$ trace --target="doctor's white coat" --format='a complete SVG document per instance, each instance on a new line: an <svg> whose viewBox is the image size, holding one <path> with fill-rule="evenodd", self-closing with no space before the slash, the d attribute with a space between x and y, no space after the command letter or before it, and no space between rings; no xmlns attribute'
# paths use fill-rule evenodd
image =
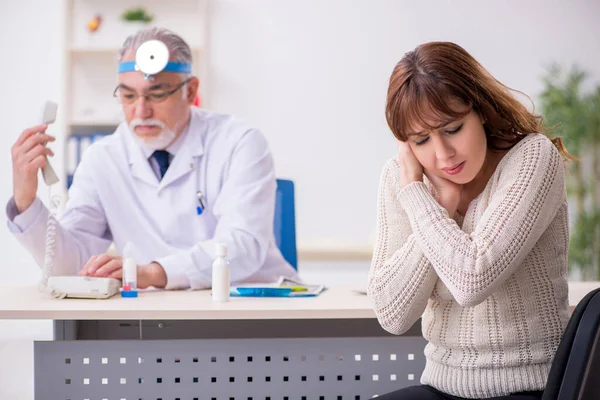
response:
<svg viewBox="0 0 600 400"><path fill-rule="evenodd" d="M82 268L91 256L104 253L113 241L120 255L127 241L134 245L136 262L142 265L156 260L164 267L168 280L167 289L186 288L207 288L211 286L211 268L215 253L215 242L227 243L232 283L275 281L280 275L296 277L295 270L285 261L275 243L273 232L276 180L272 158L265 139L259 131L246 127L230 116L210 112L192 107L189 127L181 146L161 182L156 176L133 135L125 123L121 124L113 134L95 143L87 149L76 171L69 193L69 198L56 235L56 252L53 275L72 275ZM35 203L19 216L12 198L7 205L8 226L22 245L28 249L41 267L44 262L46 229L49 212L37 197ZM200 216L197 212L197 192L203 192L205 209Z"/></svg>

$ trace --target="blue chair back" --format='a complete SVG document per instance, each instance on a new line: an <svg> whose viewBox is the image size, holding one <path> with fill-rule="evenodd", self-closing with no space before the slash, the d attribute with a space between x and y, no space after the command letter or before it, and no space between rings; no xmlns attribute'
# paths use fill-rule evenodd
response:
<svg viewBox="0 0 600 400"><path fill-rule="evenodd" d="M274 224L274 231L276 243L286 261L297 271L297 254L296 239L295 216L295 194L293 181L289 180L277 179L277 187L275 211Z"/></svg>

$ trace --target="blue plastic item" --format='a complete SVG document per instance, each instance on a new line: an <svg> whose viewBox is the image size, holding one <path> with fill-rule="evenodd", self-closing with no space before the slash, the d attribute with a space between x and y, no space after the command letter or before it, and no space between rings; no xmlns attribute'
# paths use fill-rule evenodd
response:
<svg viewBox="0 0 600 400"><path fill-rule="evenodd" d="M239 295L246 297L289 297L292 292L292 288L279 288L257 287L238 287L236 289Z"/></svg>
<svg viewBox="0 0 600 400"><path fill-rule="evenodd" d="M166 66L161 72L189 73L191 72L191 64L187 63L172 62L168 62ZM128 62L123 62L118 65L118 71L119 73L136 71L136 61L130 61Z"/></svg>
<svg viewBox="0 0 600 400"><path fill-rule="evenodd" d="M295 269L298 270L296 239L295 216L295 195L294 182L290 180L277 179L277 187L274 226L274 231L276 243L286 261Z"/></svg>

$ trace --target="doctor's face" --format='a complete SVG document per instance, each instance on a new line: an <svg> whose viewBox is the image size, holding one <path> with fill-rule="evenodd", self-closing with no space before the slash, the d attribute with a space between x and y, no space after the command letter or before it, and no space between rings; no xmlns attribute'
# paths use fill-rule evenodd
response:
<svg viewBox="0 0 600 400"><path fill-rule="evenodd" d="M154 79L146 80L142 73L134 71L119 74L119 82L117 95L122 105L126 121L138 139L152 148L159 150L167 148L181 133L189 121L190 113L189 107L193 104L198 86L198 79L194 77L183 80L184 75L177 73L165 72L155 75ZM133 61L135 55L131 52L125 54L122 61Z"/></svg>

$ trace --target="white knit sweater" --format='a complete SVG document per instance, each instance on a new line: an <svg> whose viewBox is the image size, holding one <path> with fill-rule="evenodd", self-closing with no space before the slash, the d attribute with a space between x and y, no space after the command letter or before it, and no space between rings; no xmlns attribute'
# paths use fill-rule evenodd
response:
<svg viewBox="0 0 600 400"><path fill-rule="evenodd" d="M562 160L552 142L540 133L524 138L504 156L482 193L472 201L464 218L459 215L454 219L434 199L428 182L415 182L400 188L398 163L394 158L383 167L378 200L378 238L369 275L368 290L378 319L383 328L394 334L405 333L421 316L423 336L429 341L425 349L426 366L420 381L451 395L468 398L484 398L544 388L553 357L569 318L567 274L568 224L566 193Z"/></svg>

